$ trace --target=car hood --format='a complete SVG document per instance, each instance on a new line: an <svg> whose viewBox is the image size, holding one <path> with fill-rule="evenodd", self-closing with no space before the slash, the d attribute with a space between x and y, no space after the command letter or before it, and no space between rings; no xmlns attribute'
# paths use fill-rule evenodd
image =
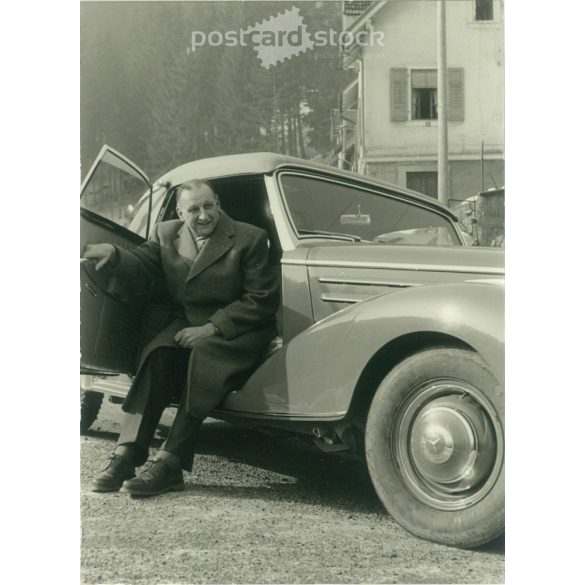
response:
<svg viewBox="0 0 585 585"><path fill-rule="evenodd" d="M311 246L307 256L307 265L312 266L329 266L353 268L390 269L409 271L425 271L481 275L504 276L504 250L495 248L451 247L410 246L398 246L361 242L351 244L339 243Z"/></svg>

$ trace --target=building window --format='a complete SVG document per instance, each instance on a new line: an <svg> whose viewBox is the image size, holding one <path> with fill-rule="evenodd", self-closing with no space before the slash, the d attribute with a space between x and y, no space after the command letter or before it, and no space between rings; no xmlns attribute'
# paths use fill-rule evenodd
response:
<svg viewBox="0 0 585 585"><path fill-rule="evenodd" d="M494 20L494 13L493 0L475 0L475 21L490 21Z"/></svg>
<svg viewBox="0 0 585 585"><path fill-rule="evenodd" d="M411 106L412 120L430 120L437 119L437 74L436 70L411 70L411 96L412 102Z"/></svg>
<svg viewBox="0 0 585 585"><path fill-rule="evenodd" d="M438 197L437 178L437 172L407 172L406 175L407 188L436 198Z"/></svg>
<svg viewBox="0 0 585 585"><path fill-rule="evenodd" d="M390 72L390 121L395 122L404 122L410 120L433 120L438 118L437 85L437 70L421 69L392 68ZM464 121L464 68L447 68L447 115L449 121Z"/></svg>

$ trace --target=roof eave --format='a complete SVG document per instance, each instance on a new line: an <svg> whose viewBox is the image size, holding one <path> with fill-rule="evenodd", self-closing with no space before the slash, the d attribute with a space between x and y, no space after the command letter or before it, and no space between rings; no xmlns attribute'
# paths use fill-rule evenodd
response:
<svg viewBox="0 0 585 585"><path fill-rule="evenodd" d="M354 21L346 29L346 31L351 32L356 32L362 28L368 20L374 16L378 12L388 3L388 0L381 0L373 4L368 8Z"/></svg>
<svg viewBox="0 0 585 585"><path fill-rule="evenodd" d="M345 30L348 32L355 33L362 29L369 20L376 14L387 4L388 0L381 0L373 4L367 9L350 25ZM360 47L356 44L355 40L350 45L342 48L343 52L355 58L359 58L358 55ZM355 38L355 34L352 36Z"/></svg>

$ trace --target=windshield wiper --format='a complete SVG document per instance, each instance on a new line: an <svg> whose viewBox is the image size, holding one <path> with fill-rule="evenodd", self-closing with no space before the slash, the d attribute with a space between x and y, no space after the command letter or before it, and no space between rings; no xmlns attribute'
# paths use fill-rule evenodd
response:
<svg viewBox="0 0 585 585"><path fill-rule="evenodd" d="M350 241L358 242L363 241L361 237L356 235L319 230L299 229L298 232L302 234L308 234L319 235L336 239L344 239Z"/></svg>

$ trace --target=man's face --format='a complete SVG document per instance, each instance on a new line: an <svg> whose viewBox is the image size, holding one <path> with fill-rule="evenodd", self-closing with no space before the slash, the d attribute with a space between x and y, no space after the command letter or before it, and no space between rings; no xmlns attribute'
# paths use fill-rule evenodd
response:
<svg viewBox="0 0 585 585"><path fill-rule="evenodd" d="M220 206L218 201L212 191L206 186L202 186L191 190L183 190L179 196L177 206L177 211L179 218L185 222L197 235L206 237L210 236L215 229L219 220L220 212Z"/></svg>

